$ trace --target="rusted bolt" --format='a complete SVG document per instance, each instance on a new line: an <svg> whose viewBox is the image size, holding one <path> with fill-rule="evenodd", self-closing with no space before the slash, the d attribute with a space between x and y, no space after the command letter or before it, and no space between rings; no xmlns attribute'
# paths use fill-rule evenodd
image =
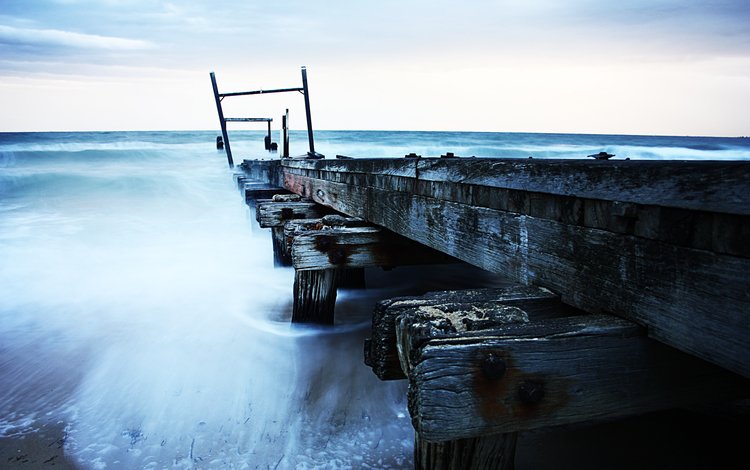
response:
<svg viewBox="0 0 750 470"><path fill-rule="evenodd" d="M528 405L536 405L543 399L545 392L543 383L531 380L525 380L520 386L518 390L518 396L521 402Z"/></svg>
<svg viewBox="0 0 750 470"><path fill-rule="evenodd" d="M505 375L506 369L506 365L503 359L499 356L489 352L482 360L480 366L485 377L489 380L499 380Z"/></svg>

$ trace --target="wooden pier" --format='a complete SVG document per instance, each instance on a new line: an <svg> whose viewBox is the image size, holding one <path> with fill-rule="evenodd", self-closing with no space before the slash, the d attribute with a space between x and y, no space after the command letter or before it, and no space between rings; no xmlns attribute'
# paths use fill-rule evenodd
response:
<svg viewBox="0 0 750 470"><path fill-rule="evenodd" d="M287 159L243 162L242 187L248 197L249 185L261 183L293 196L259 198L255 206L261 226L273 228L278 261L296 268L294 321L333 322L337 281L346 270L417 263L465 262L513 280L517 288L436 292L413 298L384 299L374 310L372 336L365 346L365 361L382 380L408 379L410 411L416 434L415 464L419 468L512 468L516 433L536 428L628 415L692 404L748 398L750 371L750 162L722 162L433 158L379 159Z"/></svg>

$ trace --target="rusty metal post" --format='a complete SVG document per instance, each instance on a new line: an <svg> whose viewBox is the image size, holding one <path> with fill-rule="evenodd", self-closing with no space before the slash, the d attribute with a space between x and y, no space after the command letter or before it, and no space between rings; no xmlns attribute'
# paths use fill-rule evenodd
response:
<svg viewBox="0 0 750 470"><path fill-rule="evenodd" d="M285 113L282 117L282 153L281 158L289 158L289 140L288 119L288 115L289 111L287 108Z"/></svg>
<svg viewBox="0 0 750 470"><path fill-rule="evenodd" d="M219 94L214 72L210 72L210 76L211 80L217 108L217 110L220 122L224 146L227 156L228 164L231 169L234 165L230 145L227 132L226 123L221 104L221 98Z"/></svg>
<svg viewBox="0 0 750 470"><path fill-rule="evenodd" d="M306 67L302 65L301 71L302 75L303 89L303 93L304 97L307 126L309 145L309 155L314 157L315 153L314 145L313 130L311 120L311 115L309 99L309 91L308 87Z"/></svg>

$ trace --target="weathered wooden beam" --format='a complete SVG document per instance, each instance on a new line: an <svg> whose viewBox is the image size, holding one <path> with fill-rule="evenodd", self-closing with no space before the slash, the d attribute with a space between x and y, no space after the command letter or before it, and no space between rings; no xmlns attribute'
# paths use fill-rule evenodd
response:
<svg viewBox="0 0 750 470"><path fill-rule="evenodd" d="M287 194L290 192L284 188L264 183L259 183L255 182L249 183L245 182L243 188L246 203L253 206L257 200L263 200L272 199L274 195L281 194Z"/></svg>
<svg viewBox="0 0 750 470"><path fill-rule="evenodd" d="M397 327L401 360L409 363L409 407L415 429L424 440L438 442L532 429L595 419L619 417L710 400L721 400L750 394L748 381L711 364L673 349L647 337L643 328L632 322L607 315L591 315L550 319L539 322L515 323L475 332L451 334L442 325L447 320L433 309L428 315L401 316ZM431 334L431 325L438 325L437 333Z"/></svg>
<svg viewBox="0 0 750 470"><path fill-rule="evenodd" d="M289 258L290 262L289 266L292 266L291 258L292 254L291 250L294 238L300 233L318 230L326 230L335 227L355 227L369 225L362 219L333 214L329 214L320 218L310 219L291 219L286 221L283 227L285 256Z"/></svg>
<svg viewBox="0 0 750 470"><path fill-rule="evenodd" d="M297 234L313 230L329 230L335 227L358 227L367 225L363 220L334 214L330 214L314 219L290 219L285 222L283 227L274 227L271 231L283 230L283 236L278 243L283 251L280 256L282 257L284 266L293 266L291 247L294 239ZM366 285L364 268L351 267L347 268L337 267L336 287L340 289L364 289ZM320 213L325 213L328 209L321 205ZM278 199L286 198L290 196L274 196ZM326 265L325 269L331 268Z"/></svg>
<svg viewBox="0 0 750 470"><path fill-rule="evenodd" d="M276 194L270 199L260 199L256 201L256 220L262 228L271 228L274 262L275 266L292 266L291 250L287 245L287 237L284 231L284 226L288 221L318 219L334 211L329 208L310 201L303 201L299 195L293 194ZM349 276L344 277L339 278L350 280Z"/></svg>
<svg viewBox="0 0 750 470"><path fill-rule="evenodd" d="M573 309L562 304L559 296L545 289L533 286L524 286L516 285L506 287L429 292L419 297L401 297L383 300L377 303L373 312L371 336L365 343L365 362L381 380L392 380L405 379L406 375L401 368L397 347L396 322L398 317L421 307L437 307L449 304L454 306L460 305L467 309L474 305L493 303L517 307L523 309L533 321L557 316L573 314Z"/></svg>
<svg viewBox="0 0 750 470"><path fill-rule="evenodd" d="M395 162L391 171L383 164L363 166L367 161L338 165L334 162L322 162L311 169L284 163L283 174L295 174L325 181L370 187L376 190L400 191L441 200L555 220L559 222L641 237L686 247L750 257L750 245L744 242L750 235L750 216L744 208L750 205L750 198L741 191L750 192L750 165L746 162L700 162L694 167L691 162L655 162L587 162L547 160L531 163L515 160L513 164L502 160L470 159L458 161L421 159L410 166ZM644 185L641 197L636 199L638 186L623 189L622 185ZM732 172L727 188L722 188L720 178ZM520 185L509 172L518 171L518 180L527 182L528 186ZM309 188L323 196L327 194L324 188ZM705 174L685 172L698 169L705 170ZM566 171L570 172L568 181L562 176ZM643 175L639 172L641 164L645 165ZM360 172L371 168L371 175ZM607 190L609 186L622 190Z"/></svg>
<svg viewBox="0 0 750 470"><path fill-rule="evenodd" d="M433 195L456 202L469 203L465 198L472 192L466 190L480 187L520 191L524 193L546 194L625 203L643 204L722 213L750 215L750 195L747 190L750 183L750 162L741 161L669 161L564 159L496 159L482 158L460 159L370 159L361 158L354 160L327 160L315 162L283 161L284 173L314 174L330 181L354 184L352 179L367 178L370 186L380 189L394 189L393 184L404 184L398 178L406 179L411 189L423 194L426 189Z"/></svg>
<svg viewBox="0 0 750 470"><path fill-rule="evenodd" d="M290 220L301 219L317 219L333 212L331 208L309 201L302 201L298 195L294 195L297 199L286 197L275 197L270 200L258 200L256 204L256 219L262 228L279 227L283 227L286 222Z"/></svg>
<svg viewBox="0 0 750 470"><path fill-rule="evenodd" d="M326 176L346 183L317 179L316 170L310 170L306 176L289 172L284 166L286 188L344 213L362 218L426 245L492 272L509 276L521 283L541 285L561 293L563 302L592 313L609 312L647 326L653 338L731 370L750 377L750 300L746 293L750 291L750 258L686 247L647 238L591 228L544 217L443 200L439 191L434 197L409 193L409 178L380 174L374 175L347 173ZM729 165L713 176L734 170L744 175L750 167ZM387 190L377 189L383 178L395 180L396 189ZM690 198L701 195L687 188L679 200L690 206ZM730 186L741 188L746 180L734 177ZM712 198L705 206L693 201L696 207L712 207L720 202ZM457 194L470 189L457 183L455 190ZM727 230L743 233L747 230L735 225ZM736 191L729 191L730 195L740 197ZM730 209L743 212L730 203ZM665 166L676 171L679 166ZM402 165L393 171L406 170Z"/></svg>
<svg viewBox="0 0 750 470"><path fill-rule="evenodd" d="M280 165L280 160L276 159L272 160L251 160L247 159L239 166L246 176L254 180L271 185L279 187L283 185L283 180L281 176Z"/></svg>
<svg viewBox="0 0 750 470"><path fill-rule="evenodd" d="M297 269L359 268L444 263L456 263L456 259L383 229L371 225L358 227L327 227L317 230L298 231L294 236L291 249L293 265Z"/></svg>
<svg viewBox="0 0 750 470"><path fill-rule="evenodd" d="M490 329L504 325L518 323L528 323L529 319L528 314L519 308L492 302L466 304L462 303L451 303L436 305L424 305L408 310L398 317L398 322L401 326L402 319L408 319L413 335L401 335L401 329L397 330L400 354L401 367L411 378L412 366L408 358L409 354L421 348L423 341L437 337L461 335L466 332ZM439 468L449 470L512 469L514 465L515 448L518 432L475 436L438 442L425 437L421 430L415 429L415 468L426 469ZM496 376L504 371L498 368L503 365L500 358L489 355L482 364L483 372ZM466 297L478 297L474 292ZM438 299L446 295L436 295Z"/></svg>

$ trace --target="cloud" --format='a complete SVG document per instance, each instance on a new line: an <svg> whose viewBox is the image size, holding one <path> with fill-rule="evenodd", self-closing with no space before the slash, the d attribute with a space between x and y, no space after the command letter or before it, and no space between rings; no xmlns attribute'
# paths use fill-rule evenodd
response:
<svg viewBox="0 0 750 470"><path fill-rule="evenodd" d="M90 34L54 29L38 29L22 28L0 25L0 44L11 46L26 46L46 48L52 47L97 50L120 51L133 51L150 49L154 47L152 43L143 40Z"/></svg>

